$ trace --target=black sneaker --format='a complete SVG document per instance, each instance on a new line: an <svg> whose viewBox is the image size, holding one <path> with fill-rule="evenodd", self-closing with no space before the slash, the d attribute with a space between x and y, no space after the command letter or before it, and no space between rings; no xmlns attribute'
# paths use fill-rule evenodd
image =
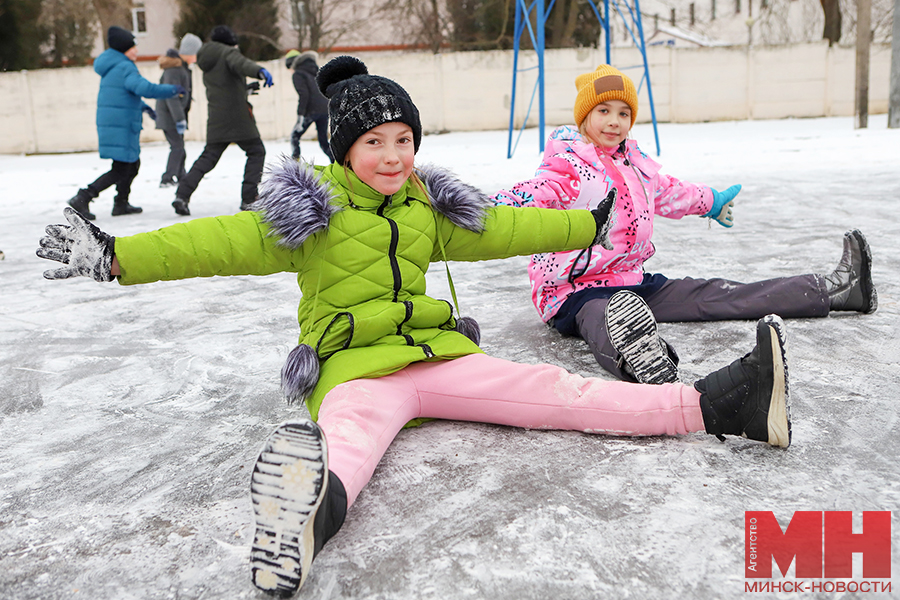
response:
<svg viewBox="0 0 900 600"><path fill-rule="evenodd" d="M328 471L327 445L321 429L312 421L282 424L268 438L255 465L251 481L251 496L256 519L256 531L251 550L251 572L254 586L271 594L286 597L295 594L305 581L314 557L342 525L347 507L346 494L339 479Z"/></svg>
<svg viewBox="0 0 900 600"><path fill-rule="evenodd" d="M176 198L172 203L173 208L178 215L185 216L190 216L190 211L188 207L189 201L180 197L176 197Z"/></svg>
<svg viewBox="0 0 900 600"><path fill-rule="evenodd" d="M67 204L88 220L95 220L96 216L88 210L91 199L79 192L77 195L70 199Z"/></svg>
<svg viewBox="0 0 900 600"><path fill-rule="evenodd" d="M622 359L622 368L633 376L637 382L653 384L673 383L677 381L677 366L669 355L667 345L659 336L656 321L650 308L641 297L631 291L620 291L613 295L607 304L605 316L610 341Z"/></svg>
<svg viewBox="0 0 900 600"><path fill-rule="evenodd" d="M824 276L830 301L830 309L838 311L857 311L870 314L877 310L877 294L871 276L872 255L866 239L859 230L852 230L844 234L842 257L836 269L829 275Z"/></svg>
<svg viewBox="0 0 900 600"><path fill-rule="evenodd" d="M694 388L701 393L700 404L706 431L722 439L724 434L742 436L783 448L789 447L791 440L791 418L790 413L787 354L783 320L776 315L769 315L757 322L757 346L747 355L695 382Z"/></svg>
<svg viewBox="0 0 900 600"><path fill-rule="evenodd" d="M117 216L142 213L142 208L137 206L132 205L126 201L125 203L114 203L112 211L112 216Z"/></svg>

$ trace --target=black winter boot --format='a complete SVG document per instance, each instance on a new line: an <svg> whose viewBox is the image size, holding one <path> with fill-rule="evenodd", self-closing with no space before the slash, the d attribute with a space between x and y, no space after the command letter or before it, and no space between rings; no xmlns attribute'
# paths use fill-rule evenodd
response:
<svg viewBox="0 0 900 600"><path fill-rule="evenodd" d="M190 216L190 211L188 206L189 200L179 197L175 197L177 198L171 203L176 213L177 214L183 216Z"/></svg>
<svg viewBox="0 0 900 600"><path fill-rule="evenodd" d="M89 205L92 199L86 190L82 189L72 198L68 201L68 205L70 206L85 218L89 220L95 220L96 216L89 211Z"/></svg>
<svg viewBox="0 0 900 600"><path fill-rule="evenodd" d="M346 492L339 478L328 469L327 445L322 430L312 421L282 424L268 438L255 465L251 481L251 496L256 518L256 532L251 551L251 570L253 583L258 588L274 595L289 597L297 592L305 580L313 560L328 540L335 535L343 524L347 509Z"/></svg>
<svg viewBox="0 0 900 600"><path fill-rule="evenodd" d="M112 216L117 216L142 213L142 208L140 207L131 205L127 199L123 201L116 199L112 209Z"/></svg>
<svg viewBox="0 0 900 600"><path fill-rule="evenodd" d="M668 346L659 335L655 318L650 308L641 297L631 291L619 291L611 297L606 308L606 324L610 340L619 355L622 369L629 373L640 383L657 384L677 382L677 369L675 361L670 357Z"/></svg>
<svg viewBox="0 0 900 600"><path fill-rule="evenodd" d="M857 311L870 314L877 310L877 295L871 276L872 255L866 239L859 230L853 230L844 234L842 258L834 271L829 275L824 276L830 301L830 310L843 311Z"/></svg>
<svg viewBox="0 0 900 600"><path fill-rule="evenodd" d="M789 402L788 371L783 321L776 315L770 315L757 322L757 345L749 354L727 366L708 375L694 384L695 389L701 393L700 404L706 431L724 440L723 434L736 435L786 448L791 444L791 423Z"/></svg>

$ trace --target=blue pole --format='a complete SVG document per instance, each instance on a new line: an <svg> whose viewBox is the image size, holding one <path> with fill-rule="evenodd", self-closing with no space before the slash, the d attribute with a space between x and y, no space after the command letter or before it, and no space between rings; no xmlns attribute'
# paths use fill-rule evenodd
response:
<svg viewBox="0 0 900 600"><path fill-rule="evenodd" d="M545 46L545 21L546 17L543 0L537 0L537 49L538 63L539 107L539 148L542 154L544 150L545 106L544 54Z"/></svg>
<svg viewBox="0 0 900 600"><path fill-rule="evenodd" d="M507 158L512 158L512 144L514 125L514 118L518 67L519 45L519 37L521 32L522 8L521 0L516 1L516 9L514 31L514 60L510 103L509 134L508 141L508 151Z"/></svg>
<svg viewBox="0 0 900 600"><path fill-rule="evenodd" d="M609 21L609 0L604 0L604 12L603 27L605 39L605 48L606 64L610 64L611 56L610 24Z"/></svg>
<svg viewBox="0 0 900 600"><path fill-rule="evenodd" d="M648 96L651 112L655 140L658 157L661 153L655 109L649 72L649 66L646 51L646 45L643 31L639 0L635 0L635 11L637 18L635 24L639 34L640 48L643 59L644 73L646 79Z"/></svg>

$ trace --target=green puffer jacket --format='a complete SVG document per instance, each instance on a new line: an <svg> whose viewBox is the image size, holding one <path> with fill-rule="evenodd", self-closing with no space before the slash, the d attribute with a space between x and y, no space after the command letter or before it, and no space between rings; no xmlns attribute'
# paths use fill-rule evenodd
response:
<svg viewBox="0 0 900 600"><path fill-rule="evenodd" d="M289 399L304 398L314 419L327 392L344 381L393 373L416 361L451 359L481 351L477 344L459 332L450 302L427 297L425 274L431 262L443 260L472 261L590 247L596 235L596 224L591 212L493 206L482 192L462 183L446 171L428 167L419 171L428 193L412 180L393 196L383 196L339 165L309 168L286 158L262 185L257 210L228 216L200 219L133 236L117 238L115 248L121 271L119 282L124 285L218 275L261 275L296 271L302 296L299 305L300 345L292 351L282 371L282 387Z"/></svg>

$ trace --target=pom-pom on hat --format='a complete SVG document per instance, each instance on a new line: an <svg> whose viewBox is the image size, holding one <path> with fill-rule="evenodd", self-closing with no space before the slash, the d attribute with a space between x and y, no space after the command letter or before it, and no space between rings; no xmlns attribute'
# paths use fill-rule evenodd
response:
<svg viewBox="0 0 900 600"><path fill-rule="evenodd" d="M123 28L116 26L112 26L108 29L107 38L108 46L111 48L123 53L135 46L135 37L133 33Z"/></svg>
<svg viewBox="0 0 900 600"><path fill-rule="evenodd" d="M320 68L317 77L318 87L329 100L329 113L331 132L330 143L335 162L342 165L347 151L360 136L377 126L390 122L400 122L409 126L413 132L414 150L418 151L421 141L422 129L418 111L407 92L397 83L389 79L369 74L366 65L356 57L340 56L333 59Z"/></svg>
<svg viewBox="0 0 900 600"><path fill-rule="evenodd" d="M179 54L186 56L196 55L202 45L202 41L198 36L191 33L187 33L183 37L180 43L179 50L178 49Z"/></svg>
<svg viewBox="0 0 900 600"><path fill-rule="evenodd" d="M212 30L210 34L210 41L219 42L231 46L238 46L238 38L232 29L226 25L217 25Z"/></svg>
<svg viewBox="0 0 900 600"><path fill-rule="evenodd" d="M636 118L638 107L638 97L636 89L632 80L617 69L609 65L599 65L595 71L577 76L575 80L577 95L574 107L574 116L576 125L580 127L582 123L589 113L597 104L611 100L619 100L628 104L631 109L631 126L633 127Z"/></svg>

